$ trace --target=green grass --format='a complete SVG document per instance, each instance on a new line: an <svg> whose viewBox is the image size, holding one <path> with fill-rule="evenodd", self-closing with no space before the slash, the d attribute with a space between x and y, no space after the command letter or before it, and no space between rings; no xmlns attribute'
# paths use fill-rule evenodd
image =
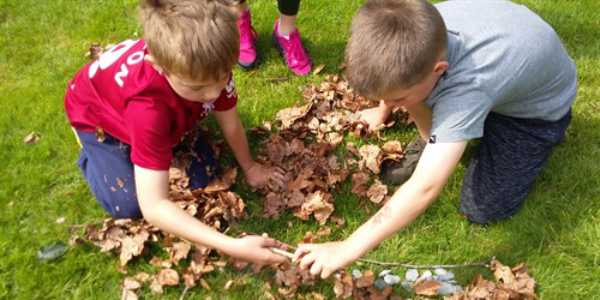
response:
<svg viewBox="0 0 600 300"><path fill-rule="evenodd" d="M64 216L67 224L84 224L98 221L107 216L96 202L75 164L78 150L64 113L63 98L66 85L76 71L88 61L84 56L90 43L115 43L142 33L137 21L135 0L109 1L56 0L52 1L0 0L0 160L3 166L0 177L0 299L117 299L120 295L119 282L125 276L115 271L119 261L89 245L73 247L58 261L43 264L35 259L38 248L57 240L67 241L69 235L65 225L54 224L57 218ZM600 73L599 4L596 0L576 1L522 0L526 5L539 14L556 29L577 65L579 76L579 89L567 142L557 148L520 212L511 218L484 228L472 225L460 218L457 208L461 182L468 160L464 158L438 200L410 226L366 255L373 259L427 264L472 262L495 255L506 264L526 263L539 284L538 294L544 299L599 299L600 207L600 110L599 99ZM290 106L301 97L299 87L322 81L324 75L301 77L292 76L270 43L270 35L277 12L275 1L251 0L254 23L259 34L262 62L256 74L235 70L242 118L247 128L259 125L263 119L272 119L279 109ZM343 57L349 22L362 1L303 0L298 24L316 65L328 64L321 74L335 73ZM258 275L226 269L209 275L205 278L213 288L212 293L198 287L190 292L187 299L203 299L207 296L217 299L260 299L264 292L263 280L273 275L269 271ZM266 231L285 241L296 242L308 231L318 229L316 222L302 222L285 213L279 221L260 218L261 205L257 196L240 187L239 191L247 201L250 218L240 224L241 229L257 232ZM347 236L370 216L357 207L358 200L345 185L336 196L336 213L348 221L344 228L333 228L332 240ZM141 295L143 299L178 299L183 288L167 288L163 297L146 292ZM39 132L43 138L35 146L22 146L23 138L31 131ZM317 291L332 297L332 282L322 282L315 286L301 291ZM247 284L227 292L221 287L232 278L246 278ZM478 270L461 270L456 273L460 281L465 285ZM266 78L291 76L291 80L281 83L268 82ZM131 270L152 270L147 264L139 262L132 265ZM405 143L415 129L400 135ZM258 139L253 137L252 144L257 145ZM294 222L288 229L287 220Z"/></svg>

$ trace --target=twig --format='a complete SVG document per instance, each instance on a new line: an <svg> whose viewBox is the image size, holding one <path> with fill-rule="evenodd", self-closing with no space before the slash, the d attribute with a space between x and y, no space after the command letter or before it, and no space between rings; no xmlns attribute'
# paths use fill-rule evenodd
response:
<svg viewBox="0 0 600 300"><path fill-rule="evenodd" d="M473 263L459 264L450 264L428 265L421 265L404 263L396 262L385 262L374 260L361 258L357 261L364 263L390 267L400 267L412 269L434 269L438 268L449 269L454 269L474 267L488 267L489 262L494 258L492 257L480 262ZM290 259L293 258L293 254L291 253L275 247L271 247L270 250L275 253L283 256ZM285 243L281 243L289 248L288 249L294 250L297 248ZM252 235L257 235L257 234L250 232L245 233Z"/></svg>
<svg viewBox="0 0 600 300"><path fill-rule="evenodd" d="M473 263L459 264L451 264L443 265L445 264L435 265L420 265L404 263L396 262L385 262L374 260L361 258L357 261L364 263L390 267L400 267L412 269L434 269L438 268L449 269L454 269L474 267L488 267L489 262L494 258L492 257L480 262ZM275 253L283 256L290 259L293 258L293 254L275 247L271 247L270 250ZM290 245L282 242L282 244L286 246L291 250L295 250L297 248ZM254 233L246 231L245 233L251 235L259 235Z"/></svg>
<svg viewBox="0 0 600 300"><path fill-rule="evenodd" d="M184 300L186 295L187 294L191 287L186 285L186 286L181 295L179 299L180 300Z"/></svg>
<svg viewBox="0 0 600 300"><path fill-rule="evenodd" d="M366 259L360 259L357 261L365 263L378 265L382 266L401 267L413 269L435 269L439 268L446 269L455 269L473 267L487 267L489 263L493 258L490 258L483 261L475 263L458 264L438 265L419 265L403 263L393 262L383 262L374 260Z"/></svg>
<svg viewBox="0 0 600 300"><path fill-rule="evenodd" d="M268 249L270 249L273 253L283 256L289 259L291 259L293 258L293 254L291 253L278 248L272 247Z"/></svg>

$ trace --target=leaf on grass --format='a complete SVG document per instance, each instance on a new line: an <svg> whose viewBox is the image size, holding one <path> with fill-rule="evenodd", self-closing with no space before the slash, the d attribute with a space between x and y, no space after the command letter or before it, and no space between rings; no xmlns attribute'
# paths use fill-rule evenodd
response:
<svg viewBox="0 0 600 300"><path fill-rule="evenodd" d="M135 290L141 287L141 283L136 279L133 277L125 277L122 283L122 288L128 289L129 290Z"/></svg>
<svg viewBox="0 0 600 300"><path fill-rule="evenodd" d="M336 296L336 298L346 299L351 296L354 286L351 275L344 271L340 274L335 274L334 279L334 293Z"/></svg>
<svg viewBox="0 0 600 300"><path fill-rule="evenodd" d="M98 58L103 52L103 48L98 44L94 43L95 44L91 44L89 50L88 54L85 56L88 56L93 60Z"/></svg>
<svg viewBox="0 0 600 300"><path fill-rule="evenodd" d="M133 290L125 288L123 288L122 297L121 295L121 300L138 300L138 296L137 295Z"/></svg>
<svg viewBox="0 0 600 300"><path fill-rule="evenodd" d="M375 278L374 274L372 270L367 270L367 271L363 273L361 277L356 280L356 287L361 288L372 287L375 281Z"/></svg>
<svg viewBox="0 0 600 300"><path fill-rule="evenodd" d="M375 180L375 181L372 186L371 186L367 192L367 196L369 197L370 201L376 204L381 204L385 197L388 193L388 189L387 186L383 184L380 180L376 179Z"/></svg>
<svg viewBox="0 0 600 300"><path fill-rule="evenodd" d="M322 64L318 65L315 69L314 68L313 75L317 75L318 74L324 69L325 65L326 64Z"/></svg>
<svg viewBox="0 0 600 300"><path fill-rule="evenodd" d="M156 278L157 278L157 283L162 286L173 286L178 285L180 280L179 275L176 270L170 269L162 269L164 270L160 270Z"/></svg>
<svg viewBox="0 0 600 300"><path fill-rule="evenodd" d="M23 144L26 145L32 145L38 142L40 138L40 135L35 132L32 132L26 136L23 141Z"/></svg>
<svg viewBox="0 0 600 300"><path fill-rule="evenodd" d="M37 259L41 261L47 261L56 259L62 256L66 253L67 249L67 247L64 243L60 241L56 241L40 249L37 254Z"/></svg>
<svg viewBox="0 0 600 300"><path fill-rule="evenodd" d="M378 146L374 145L363 145L359 150L361 158L359 165L360 169L366 168L375 174L379 174L380 170L380 166L383 158L383 155L381 150Z"/></svg>
<svg viewBox="0 0 600 300"><path fill-rule="evenodd" d="M359 196L366 196L367 194L367 183L370 178L370 175L366 173L362 172L359 172L352 175L352 187L351 191L355 194Z"/></svg>
<svg viewBox="0 0 600 300"><path fill-rule="evenodd" d="M190 244L186 242L178 242L173 244L173 247L169 248L168 251L170 255L170 261L174 263L175 265L179 265L179 260L187 258L188 254L191 249L191 244Z"/></svg>

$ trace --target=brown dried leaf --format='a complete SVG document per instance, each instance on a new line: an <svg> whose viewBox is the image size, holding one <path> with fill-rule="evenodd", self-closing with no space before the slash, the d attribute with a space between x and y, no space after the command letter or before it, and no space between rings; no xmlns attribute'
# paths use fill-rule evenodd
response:
<svg viewBox="0 0 600 300"><path fill-rule="evenodd" d="M98 58L103 52L103 48L98 44L95 43L90 45L89 52L85 55L88 56L93 60Z"/></svg>
<svg viewBox="0 0 600 300"><path fill-rule="evenodd" d="M336 298L340 298L345 299L351 296L352 294L354 283L353 285L352 277L350 274L344 271L341 275L337 273L334 277L334 291Z"/></svg>
<svg viewBox="0 0 600 300"><path fill-rule="evenodd" d="M372 186L371 186L367 192L367 196L369 197L370 201L376 204L381 204L385 197L388 193L388 189L387 186L382 183L379 179L375 179L375 181Z"/></svg>
<svg viewBox="0 0 600 300"><path fill-rule="evenodd" d="M101 127L97 126L96 125L95 131L97 140L102 143L103 142L106 140L104 132Z"/></svg>
<svg viewBox="0 0 600 300"><path fill-rule="evenodd" d="M170 269L162 269L164 270L160 270L156 278L157 279L157 283L162 286L173 286L178 285L180 280L179 275L176 270Z"/></svg>
<svg viewBox="0 0 600 300"><path fill-rule="evenodd" d="M138 296L137 295L133 290L124 288L122 293L121 300L138 300Z"/></svg>
<svg viewBox="0 0 600 300"><path fill-rule="evenodd" d="M313 243L313 233L309 231L308 230L302 240L303 245L304 244L309 244Z"/></svg>
<svg viewBox="0 0 600 300"><path fill-rule="evenodd" d="M224 287L225 291L226 290L232 289L230 288L235 284L235 280L231 280L227 281L227 282Z"/></svg>
<svg viewBox="0 0 600 300"><path fill-rule="evenodd" d="M30 145L34 144L38 142L40 138L40 135L35 132L32 132L26 136L23 141L23 144L26 145Z"/></svg>
<svg viewBox="0 0 600 300"><path fill-rule="evenodd" d="M415 287L415 292L417 295L434 296L438 294L437 290L442 286L439 282L432 280L427 280L420 284Z"/></svg>
<svg viewBox="0 0 600 300"><path fill-rule="evenodd" d="M191 244L190 244L186 242L177 242L179 243L174 243L172 248L169 248L168 251L170 255L170 261L174 263L175 265L179 265L179 260L187 258L188 254L191 249Z"/></svg>
<svg viewBox="0 0 600 300"><path fill-rule="evenodd" d="M124 288L130 290L135 290L141 287L141 283L139 281L132 277L125 277L122 283L122 288Z"/></svg>
<svg viewBox="0 0 600 300"><path fill-rule="evenodd" d="M366 173L362 172L359 172L352 175L352 187L351 191L355 194L359 196L366 196L367 194L367 187L366 185L369 179L370 179L370 175Z"/></svg>
<svg viewBox="0 0 600 300"><path fill-rule="evenodd" d="M383 155L381 150L378 146L374 145L365 145L358 149L361 157L361 161L359 162L359 166L362 170L364 166L369 170L375 174L379 174L380 170L380 166L383 158Z"/></svg>
<svg viewBox="0 0 600 300"><path fill-rule="evenodd" d="M313 75L317 75L318 74L322 71L325 66L325 64L321 64L317 66L313 71Z"/></svg>
<svg viewBox="0 0 600 300"><path fill-rule="evenodd" d="M356 287L361 288L372 287L375 281L375 277L373 272L372 270L368 270L364 273L363 273L361 277L356 280Z"/></svg>

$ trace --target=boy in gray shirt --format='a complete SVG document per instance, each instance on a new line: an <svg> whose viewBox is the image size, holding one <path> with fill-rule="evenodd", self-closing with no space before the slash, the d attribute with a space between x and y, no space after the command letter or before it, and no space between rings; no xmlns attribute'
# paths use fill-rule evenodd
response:
<svg viewBox="0 0 600 300"><path fill-rule="evenodd" d="M506 1L447 1L434 6L423 0L370 0L362 7L354 18L346 52L348 77L353 88L360 94L381 99L379 107L363 111L362 115L372 128L384 122L394 108L405 107L413 118L426 145L414 172L379 212L344 241L324 244L300 245L293 258L312 273L326 277L356 260L389 236L409 224L435 200L461 157L469 140L480 138L462 185L460 209L470 222L485 224L514 214L525 199L554 146L562 142L571 118L570 108L575 98L577 83L575 66L553 29L538 16L525 7Z"/></svg>

